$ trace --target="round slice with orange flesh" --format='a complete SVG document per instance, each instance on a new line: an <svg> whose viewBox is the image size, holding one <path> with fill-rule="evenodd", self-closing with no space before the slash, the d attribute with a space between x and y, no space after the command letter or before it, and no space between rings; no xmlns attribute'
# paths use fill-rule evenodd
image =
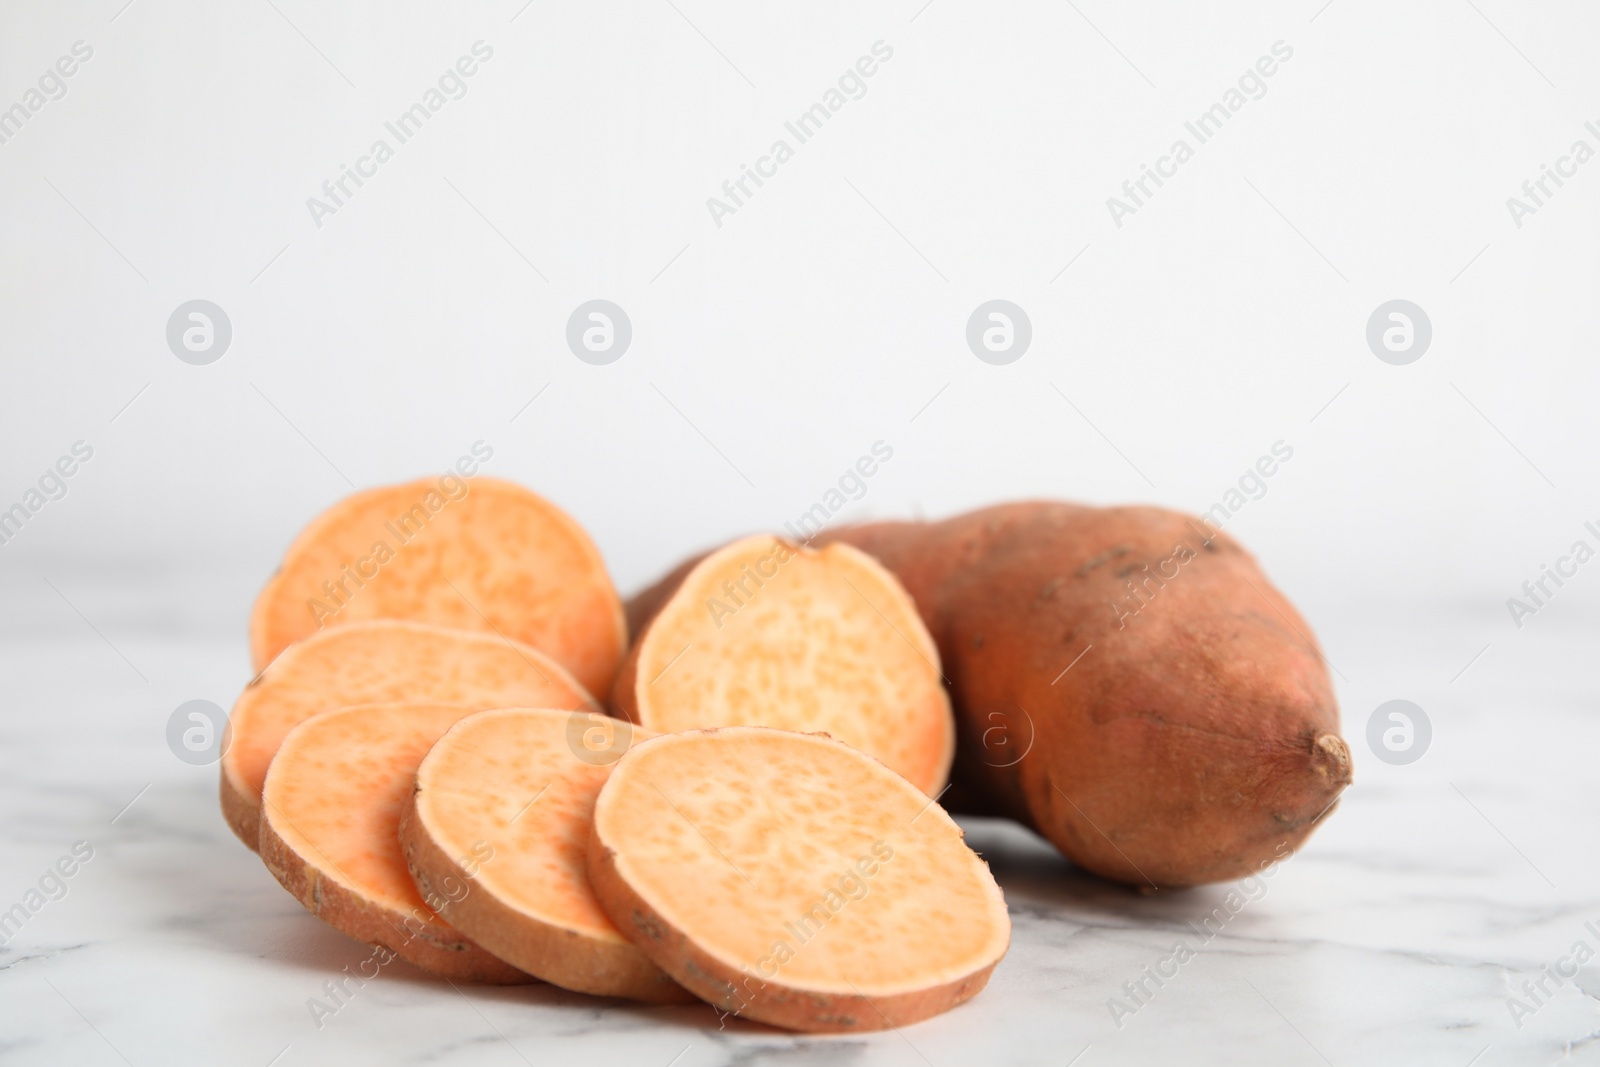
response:
<svg viewBox="0 0 1600 1067"><path fill-rule="evenodd" d="M932 796L944 786L955 750L954 720L941 675L938 652L910 597L893 575L861 551L839 543L816 551L765 535L740 540L707 556L694 567L636 641L611 692L618 711L649 730L664 732L719 726L756 725L799 731L820 731L873 755Z"/></svg>
<svg viewBox="0 0 1600 1067"><path fill-rule="evenodd" d="M458 721L480 709L471 706L423 703L389 703L336 708L306 720L288 733L265 780L259 849L265 863L281 883L316 916L355 939L382 947L422 969L456 980L501 984L533 981L532 977L485 951L437 915L438 900L427 902L410 879L398 840L399 822L419 766L433 744Z"/></svg>
<svg viewBox="0 0 1600 1067"><path fill-rule="evenodd" d="M324 631L286 650L244 690L229 715L229 742L223 756L220 792L224 816L235 833L253 849L258 841L261 789L274 755L290 729L317 712L352 704L426 700L474 705L479 708L507 706L583 707L593 703L587 692L559 665L534 649L502 637L411 622L386 620L352 624Z"/></svg>
<svg viewBox="0 0 1600 1067"><path fill-rule="evenodd" d="M1009 944L1010 925L1004 900L986 865L963 841L961 830L939 805L873 758L826 737L749 726L666 734L636 744L618 761L595 803L588 862L595 894L618 928L678 982L723 1011L800 1031L860 1031L902 1026L949 1009L979 992Z"/></svg>
<svg viewBox="0 0 1600 1067"><path fill-rule="evenodd" d="M568 669L589 691L604 696L626 647L626 629L620 601L596 546L584 530L559 507L513 483L486 477L460 478L450 475L366 490L343 499L313 520L290 545L280 568L259 595L250 618L250 640L254 669L259 672L288 646L324 629L372 619L405 619L507 636L541 650Z"/></svg>
<svg viewBox="0 0 1600 1067"><path fill-rule="evenodd" d="M593 802L616 760L631 742L649 735L628 723L592 713L511 707L481 712L458 721L434 746L417 771L415 788L400 824L400 843L414 882L446 920L496 956L551 983L580 992L663 1003L694 1000L619 932L593 897L585 864Z"/></svg>

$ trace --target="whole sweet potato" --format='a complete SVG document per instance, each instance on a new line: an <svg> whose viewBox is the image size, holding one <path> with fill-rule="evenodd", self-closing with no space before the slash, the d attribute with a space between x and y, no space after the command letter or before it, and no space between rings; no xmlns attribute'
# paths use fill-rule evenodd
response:
<svg viewBox="0 0 1600 1067"><path fill-rule="evenodd" d="M1351 778L1350 750L1338 734L1338 712L1322 655L1305 623L1235 540L1183 514L1147 507L1089 508L1052 501L994 506L939 522L885 522L830 531L819 541L845 541L877 557L909 590L937 643L959 723L951 805L956 810L1011 816L1038 831L1075 863L1106 877L1138 886L1183 886L1239 878L1289 854L1328 813ZM637 633L690 567L687 563L629 604L629 623Z"/></svg>

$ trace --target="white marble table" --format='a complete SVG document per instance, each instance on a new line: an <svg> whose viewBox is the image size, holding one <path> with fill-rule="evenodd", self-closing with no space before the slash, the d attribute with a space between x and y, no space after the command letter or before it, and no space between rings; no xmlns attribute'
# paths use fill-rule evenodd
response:
<svg viewBox="0 0 1600 1067"><path fill-rule="evenodd" d="M1402 628L1365 609L1311 612L1340 673L1346 732L1357 754L1357 782L1327 826L1207 943L1188 927L1221 904L1230 886L1142 897L1078 874L1034 838L1000 823L972 823L970 836L1003 883L1015 925L1013 945L984 994L956 1011L898 1032L842 1037L803 1037L736 1021L721 1030L709 1008L645 1009L540 987L458 990L395 963L318 1029L306 1004L332 975L368 951L309 917L224 827L215 804L215 768L185 766L168 752L162 731L174 706L197 696L227 704L246 676L241 628L195 604L245 603L249 584L72 589L74 611L26 575L5 590L8 619L0 661L0 909L19 902L79 840L94 853L0 948L0 1061L9 1064L561 1064L708 1067L712 1065L898 1064L902 1065L1192 1063L1505 1065L1600 1059L1600 966L1582 967L1517 1026L1507 1001L1581 940L1600 950L1600 864L1592 839L1600 809L1594 632L1543 625L1514 633L1501 616L1428 615L1414 608ZM1432 750L1411 767L1379 763L1363 740L1367 714L1393 696L1417 700L1433 718ZM1107 1002L1183 938L1200 951L1118 1027Z"/></svg>

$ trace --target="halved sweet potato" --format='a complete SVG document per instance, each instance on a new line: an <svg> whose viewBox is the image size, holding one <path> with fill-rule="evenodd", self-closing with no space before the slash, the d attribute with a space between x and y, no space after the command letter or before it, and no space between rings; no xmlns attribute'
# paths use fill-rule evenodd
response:
<svg viewBox="0 0 1600 1067"><path fill-rule="evenodd" d="M456 723L423 760L400 823L400 845L415 884L445 919L499 958L552 983L575 991L655 1002L688 1002L694 999L621 935L595 900L584 864L594 799L629 740L651 736L627 723L597 715L545 709L510 708L479 712ZM585 743L602 734L599 744Z"/></svg>
<svg viewBox="0 0 1600 1067"><path fill-rule="evenodd" d="M1140 887L1178 887L1245 878L1297 848L1332 814L1353 773L1350 749L1339 733L1340 715L1327 663L1308 623L1233 537L1217 529L1216 507L1204 519L1150 507L1092 508L1054 500L997 505L934 522L881 522L824 531L818 542L843 541L872 555L899 579L916 603L941 652L957 719L958 743L947 806L958 812L1012 817L1035 829L1080 868ZM628 603L629 625L641 632L703 561L688 560Z"/></svg>
<svg viewBox="0 0 1600 1067"><path fill-rule="evenodd" d="M357 940L381 946L421 968L457 980L503 984L533 981L532 977L489 954L439 917L410 880L398 841L398 824L419 764L433 744L458 720L479 710L473 706L423 703L362 704L331 710L304 721L287 735L266 777L259 852L270 871L312 913Z"/></svg>
<svg viewBox="0 0 1600 1067"><path fill-rule="evenodd" d="M590 691L603 697L625 649L626 631L619 599L595 544L573 519L550 502L512 483L482 476L466 479L450 475L362 491L342 500L313 520L290 545L281 567L258 596L249 625L253 668L259 672L287 646L325 628L379 618L405 619L505 635L539 649L567 668Z"/></svg>
<svg viewBox="0 0 1600 1067"><path fill-rule="evenodd" d="M261 789L270 763L283 739L294 726L317 712L351 704L425 700L472 704L479 708L522 705L577 708L593 703L585 690L560 666L534 649L502 637L411 622L384 620L351 624L324 631L287 649L243 691L230 714L231 741L223 757L220 790L224 816L235 833L250 847L257 847Z"/></svg>
<svg viewBox="0 0 1600 1067"><path fill-rule="evenodd" d="M759 725L802 731L820 731L872 754L932 796L943 787L953 759L955 726L939 667L939 654L909 595L883 566L849 545L833 545L818 552L766 535L743 539L705 557L689 572L634 645L612 690L612 700L624 715L648 729L665 732L712 726Z"/></svg>
<svg viewBox="0 0 1600 1067"><path fill-rule="evenodd" d="M979 992L1008 946L1010 925L1004 900L985 863L964 844L961 830L936 803L875 759L827 737L752 727L737 727L663 735L637 744L617 762L595 805L588 863L595 894L618 927L679 983L724 1011L802 1031L863 1031L905 1025L949 1009Z"/></svg>

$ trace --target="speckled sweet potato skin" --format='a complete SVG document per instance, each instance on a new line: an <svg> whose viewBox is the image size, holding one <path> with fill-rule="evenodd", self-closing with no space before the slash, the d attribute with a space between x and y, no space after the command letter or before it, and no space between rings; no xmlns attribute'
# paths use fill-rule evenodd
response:
<svg viewBox="0 0 1600 1067"><path fill-rule="evenodd" d="M1150 507L1091 508L1056 502L1025 502L986 508L939 522L887 522L829 531L818 541L843 540L877 557L908 588L939 648L959 725L950 807L1013 817L1035 829L1076 864L1110 879L1142 887L1179 887L1240 878L1288 855L1326 817L1351 779L1351 761L1324 659L1308 626L1234 539L1182 514ZM687 564L629 604L629 625L642 625L686 570Z"/></svg>

